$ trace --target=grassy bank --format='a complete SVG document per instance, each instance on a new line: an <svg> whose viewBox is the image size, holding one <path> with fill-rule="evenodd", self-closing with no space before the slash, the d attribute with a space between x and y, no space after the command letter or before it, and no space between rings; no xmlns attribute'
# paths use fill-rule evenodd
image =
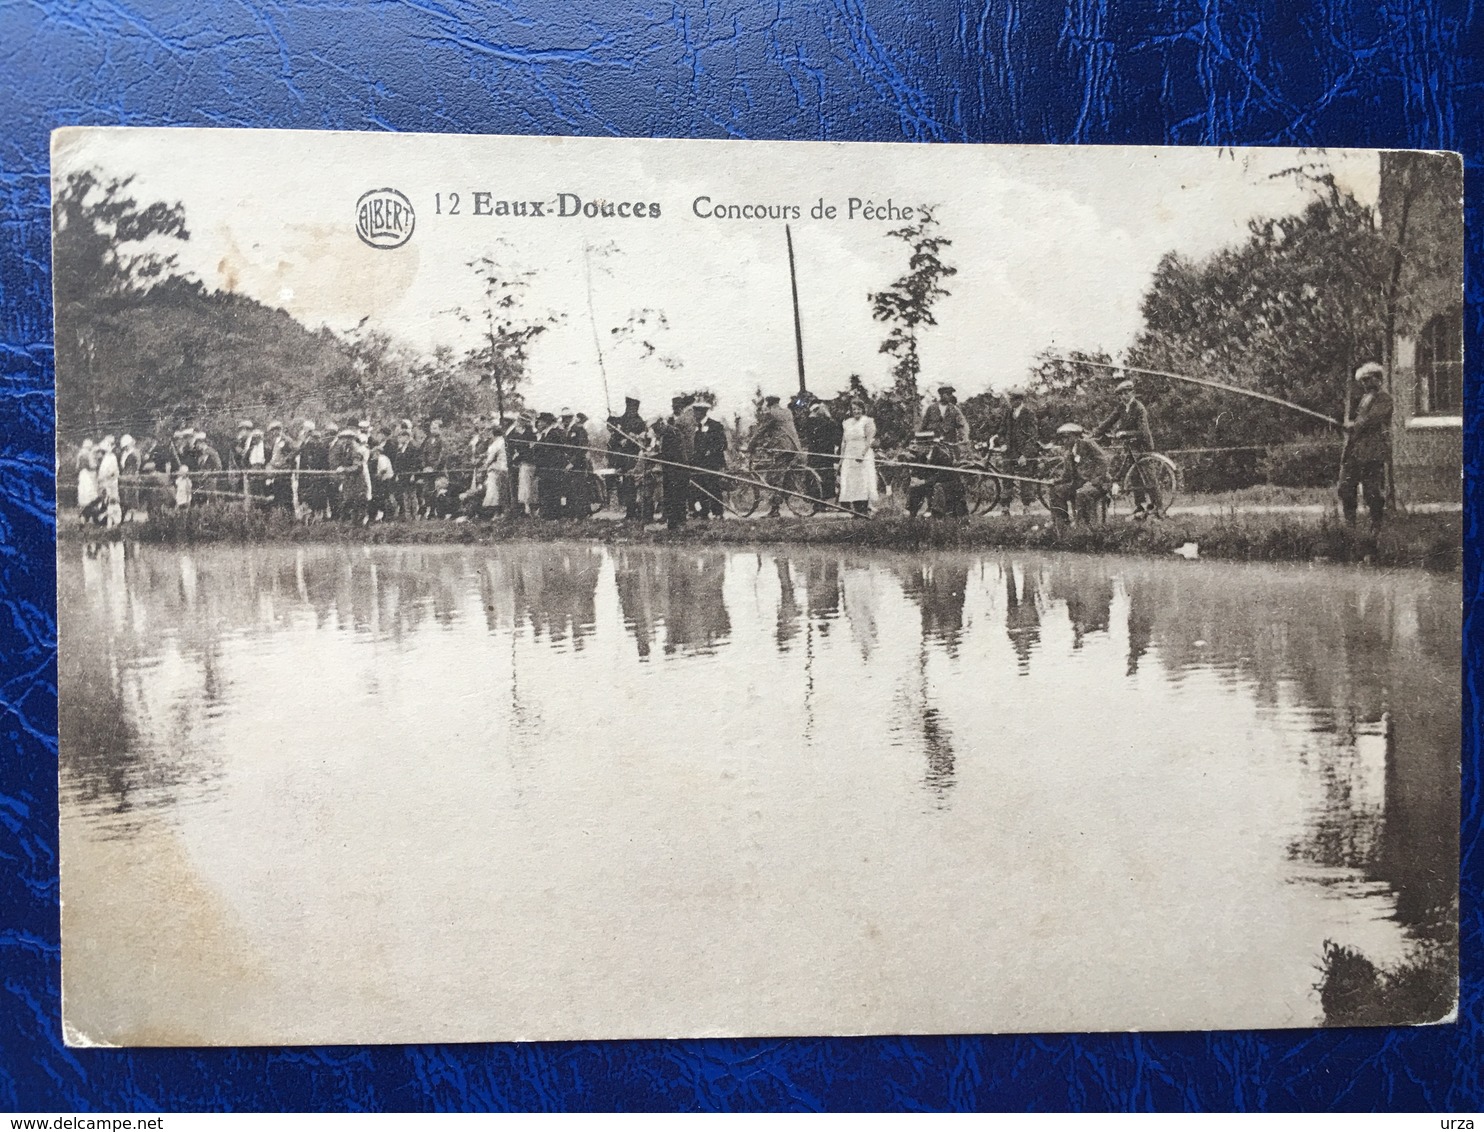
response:
<svg viewBox="0 0 1484 1132"><path fill-rule="evenodd" d="M240 541L482 544L518 539L532 541L579 540L689 545L762 545L785 544L907 550L1000 548L1167 557L1186 543L1196 543L1200 557L1232 561L1367 563L1383 567L1422 567L1437 570L1458 569L1461 549L1461 516L1456 513L1397 516L1375 537L1363 527L1353 530L1331 515L1228 512L1220 515L1180 515L1153 524L1118 522L1095 528L1055 528L1045 516L980 517L963 524L887 515L863 521L840 517L712 522L674 532L604 519L583 521L387 522L366 527L332 522L295 523L281 513L208 506L158 516L154 520L105 531L64 520L58 529L63 540L122 538L167 545Z"/></svg>
<svg viewBox="0 0 1484 1132"><path fill-rule="evenodd" d="M1458 990L1458 955L1456 938L1451 942L1418 943L1409 958L1393 967L1381 968L1355 949L1326 940L1321 965L1321 981L1317 984L1327 1027L1415 1025L1436 1022L1446 1018L1455 1008Z"/></svg>

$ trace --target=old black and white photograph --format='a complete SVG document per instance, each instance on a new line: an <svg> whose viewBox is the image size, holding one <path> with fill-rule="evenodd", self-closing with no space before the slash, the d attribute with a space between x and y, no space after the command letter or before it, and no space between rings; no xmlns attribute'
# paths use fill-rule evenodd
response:
<svg viewBox="0 0 1484 1132"><path fill-rule="evenodd" d="M1462 165L1455 153L1377 150L943 145L69 127L52 139L63 1015L72 1046L169 1046L1399 1026L1451 1021L1458 998L1463 368Z"/></svg>

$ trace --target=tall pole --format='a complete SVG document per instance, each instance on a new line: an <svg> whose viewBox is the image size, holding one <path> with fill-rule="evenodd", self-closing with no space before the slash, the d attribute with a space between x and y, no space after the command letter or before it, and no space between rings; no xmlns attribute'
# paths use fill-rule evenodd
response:
<svg viewBox="0 0 1484 1132"><path fill-rule="evenodd" d="M786 223L785 230L788 253L794 319L799 390L800 395L807 395L800 312L794 253L790 227Z"/></svg>

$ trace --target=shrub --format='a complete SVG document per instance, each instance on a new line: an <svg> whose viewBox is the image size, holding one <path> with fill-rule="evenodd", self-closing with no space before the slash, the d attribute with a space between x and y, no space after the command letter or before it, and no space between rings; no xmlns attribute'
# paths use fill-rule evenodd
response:
<svg viewBox="0 0 1484 1132"><path fill-rule="evenodd" d="M1290 487L1320 487L1331 486L1336 482L1342 446L1342 442L1336 439L1273 446L1269 448L1258 465L1258 473L1261 480L1274 485Z"/></svg>

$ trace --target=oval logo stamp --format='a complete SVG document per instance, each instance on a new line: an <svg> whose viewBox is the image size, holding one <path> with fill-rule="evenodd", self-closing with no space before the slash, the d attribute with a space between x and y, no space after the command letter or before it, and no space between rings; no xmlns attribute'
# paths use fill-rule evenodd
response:
<svg viewBox="0 0 1484 1132"><path fill-rule="evenodd" d="M415 212L409 199L400 191L390 188L378 188L363 193L356 203L356 232L362 241L372 247L380 249L393 249L404 245L412 236L415 226Z"/></svg>

